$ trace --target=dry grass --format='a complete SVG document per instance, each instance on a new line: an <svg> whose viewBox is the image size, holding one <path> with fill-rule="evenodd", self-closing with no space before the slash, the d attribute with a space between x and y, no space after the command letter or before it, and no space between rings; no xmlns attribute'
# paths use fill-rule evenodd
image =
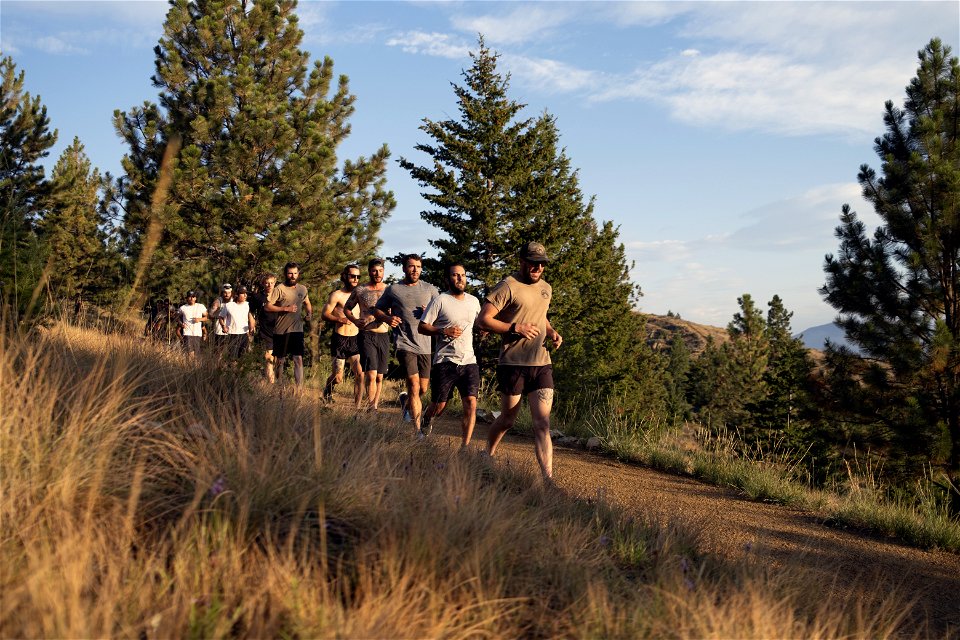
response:
<svg viewBox="0 0 960 640"><path fill-rule="evenodd" d="M519 472L488 467L482 459L411 442L407 428L327 410L314 400L233 377L210 363L189 364L143 341L60 325L26 337L7 330L0 338L0 467L3 475L0 508L0 636L7 637L631 637L883 637L908 633L892 603L822 602L819 589L799 571L770 575L760 566L725 564L697 552L697 530L682 522L664 523L631 521L603 502L574 500Z"/></svg>

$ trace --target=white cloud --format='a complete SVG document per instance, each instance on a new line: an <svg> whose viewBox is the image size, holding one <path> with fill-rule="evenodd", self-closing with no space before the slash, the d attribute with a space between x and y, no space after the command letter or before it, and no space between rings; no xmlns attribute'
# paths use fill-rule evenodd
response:
<svg viewBox="0 0 960 640"><path fill-rule="evenodd" d="M869 229L878 220L861 196L857 183L819 185L793 197L758 206L731 220L741 225L728 232L681 239L624 240L627 258L636 262L632 276L643 288L642 309L654 313L679 312L686 319L724 327L736 310L736 299L744 293L751 293L760 304L778 294L795 314L795 330L830 321L833 313L816 292L824 280L822 269L824 254L837 250L833 230L839 223L840 205L847 203L860 212Z"/></svg>
<svg viewBox="0 0 960 640"><path fill-rule="evenodd" d="M132 2L89 2L85 1L29 2L3 2L4 19L2 29L3 50L8 52L38 50L51 55L86 55L99 45L120 46L131 48L153 47L161 36L163 22L168 6L166 2L154 1ZM45 28L41 36L34 25L39 20L56 26ZM87 29L74 28L81 23L97 26Z"/></svg>
<svg viewBox="0 0 960 640"><path fill-rule="evenodd" d="M862 214L861 218L869 226L875 225L878 221L869 204L863 200L858 183L844 183L816 187L794 197L766 204L742 215L739 219L752 221L729 234L725 242L732 248L738 250L772 251L778 254L811 252L818 253L835 248L834 229L839 223L839 217L842 205L847 204Z"/></svg>
<svg viewBox="0 0 960 640"><path fill-rule="evenodd" d="M629 241L624 243L626 251L630 254L631 259L639 263L653 262L660 263L665 262L672 263L687 260L695 253L690 241L666 239L668 240L640 241Z"/></svg>
<svg viewBox="0 0 960 640"><path fill-rule="evenodd" d="M505 6L516 7L506 13L479 15L456 15L451 20L453 27L470 35L482 34L490 44L501 45L510 45L548 38L559 27L574 18L575 14L571 9L571 5L563 4L540 3L517 5L507 3L481 6L498 8Z"/></svg>
<svg viewBox="0 0 960 640"><path fill-rule="evenodd" d="M588 3L588 11L593 15L620 27L644 26L649 27L661 25L691 10L695 4L686 2L654 2L646 1L632 2L620 2Z"/></svg>
<svg viewBox="0 0 960 640"><path fill-rule="evenodd" d="M89 51L69 43L60 37L52 36L45 36L36 39L34 42L34 47L48 54L84 54Z"/></svg>
<svg viewBox="0 0 960 640"><path fill-rule="evenodd" d="M455 37L447 34L433 32L429 33L418 31L411 31L388 39L386 43L389 46L397 46L407 53L428 55L456 59L467 57L472 48Z"/></svg>
<svg viewBox="0 0 960 640"><path fill-rule="evenodd" d="M956 25L960 13L955 2L705 2L681 3L627 2L623 3L559 3L452 5L460 12L482 6L488 15L453 15L451 24L471 37L482 31L491 43L504 45L502 59L521 89L526 86L543 92L574 94L591 101L645 101L663 105L676 120L700 127L717 127L729 131L759 131L787 136L838 135L859 139L875 133L881 106L887 99L899 99L916 66L915 51L929 39L930 25ZM573 62L508 50L512 47L543 40L566 47L568 34L602 22L636 34L638 40L646 35L646 27L666 24L672 35L656 59L636 59L633 73L612 73L589 65L581 55ZM449 34L412 32L390 41L408 52L459 58L476 44L466 44Z"/></svg>
<svg viewBox="0 0 960 640"><path fill-rule="evenodd" d="M601 75L597 72L580 69L555 60L512 55L504 55L502 61L511 74L513 78L527 85L549 93L557 92L566 93L589 90L596 86Z"/></svg>
<svg viewBox="0 0 960 640"><path fill-rule="evenodd" d="M677 120L700 126L718 126L728 130L757 130L785 135L836 134L859 137L875 132L880 105L899 92L910 76L911 64L889 65L829 65L824 61L806 62L793 60L783 54L772 53L750 54L738 52L721 52L716 54L692 56L679 55L649 66L641 66L628 78L613 82L592 96L595 101L628 100L647 100L665 104Z"/></svg>

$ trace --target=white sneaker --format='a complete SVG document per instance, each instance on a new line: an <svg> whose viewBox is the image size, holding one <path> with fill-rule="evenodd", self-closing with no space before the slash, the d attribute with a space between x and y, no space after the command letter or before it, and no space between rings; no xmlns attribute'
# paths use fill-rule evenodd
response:
<svg viewBox="0 0 960 640"><path fill-rule="evenodd" d="M422 431L418 430L416 434L416 438L418 442L423 441L426 437Z"/></svg>
<svg viewBox="0 0 960 640"><path fill-rule="evenodd" d="M433 419L431 418L426 420L424 426L423 424L422 430L427 437L432 433L433 424L432 426Z"/></svg>

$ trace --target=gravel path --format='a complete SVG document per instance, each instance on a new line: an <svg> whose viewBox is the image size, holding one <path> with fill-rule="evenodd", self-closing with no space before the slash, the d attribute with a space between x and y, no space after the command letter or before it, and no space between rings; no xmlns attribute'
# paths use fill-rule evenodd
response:
<svg viewBox="0 0 960 640"><path fill-rule="evenodd" d="M824 597L851 592L859 598L876 601L891 592L914 602L907 626L924 636L960 638L960 556L951 553L920 550L889 540L825 526L815 514L773 504L750 501L733 491L576 449L555 447L555 482L567 494L580 497L601 496L636 516L661 521L680 520L701 530L701 550L730 561L738 561L750 556L772 568L789 567L812 571L824 590ZM538 474L531 437L507 435L498 451L497 460L507 459ZM439 444L459 445L459 423L456 415L436 420L434 436ZM478 422L471 447L484 448L487 426Z"/></svg>

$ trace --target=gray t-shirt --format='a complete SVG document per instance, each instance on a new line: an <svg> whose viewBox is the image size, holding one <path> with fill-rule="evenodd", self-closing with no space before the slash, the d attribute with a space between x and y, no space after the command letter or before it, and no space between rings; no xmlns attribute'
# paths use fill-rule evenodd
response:
<svg viewBox="0 0 960 640"><path fill-rule="evenodd" d="M423 310L430 301L439 295L438 289L434 286L419 279L415 285L408 285L401 282L390 285L385 291L376 304L376 308L386 313L400 317L402 321L400 325L393 330L397 333L396 346L398 350L419 354L431 354L431 337L422 335L418 331L419 319Z"/></svg>
<svg viewBox="0 0 960 640"><path fill-rule="evenodd" d="M463 299L459 299L447 293L443 293L429 303L423 313L421 321L439 328L458 326L463 330L462 335L455 339L445 336L438 337L438 347L433 360L435 364L449 360L459 365L473 364L477 362L473 346L473 327L480 310L479 300L474 295L464 294Z"/></svg>

